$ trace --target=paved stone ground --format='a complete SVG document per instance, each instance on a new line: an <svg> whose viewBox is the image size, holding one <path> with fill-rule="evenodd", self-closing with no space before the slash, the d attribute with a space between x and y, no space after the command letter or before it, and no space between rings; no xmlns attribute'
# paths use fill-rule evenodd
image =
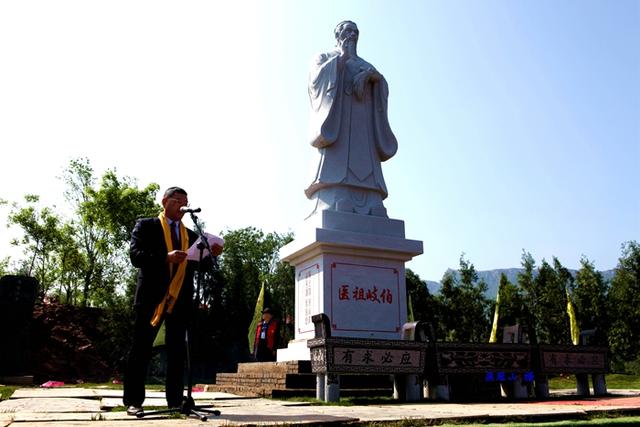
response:
<svg viewBox="0 0 640 427"><path fill-rule="evenodd" d="M520 417L531 419L574 419L589 414L613 411L624 411L640 414L640 390L612 390L610 395L602 397L580 398L568 392L556 393L553 399L542 401L467 404L427 402L404 404L372 404L364 406L314 406L304 403L255 398L246 398L225 393L207 392L193 392L196 405L212 405L221 412L221 416L211 416L207 422L194 418L183 418L164 415L148 415L140 419L126 415L121 406L121 390L69 388L50 389L28 388L16 390L11 399L0 402L0 427L49 427L94 426L99 419L99 427L146 427L245 425L321 425L366 422L396 421L405 419L454 420L470 422L476 420L499 422ZM161 406L165 404L163 392L148 392L146 406Z"/></svg>

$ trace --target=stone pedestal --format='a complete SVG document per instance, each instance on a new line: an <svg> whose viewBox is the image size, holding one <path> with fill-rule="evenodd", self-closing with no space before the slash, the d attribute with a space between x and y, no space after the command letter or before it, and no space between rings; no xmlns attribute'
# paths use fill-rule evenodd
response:
<svg viewBox="0 0 640 427"><path fill-rule="evenodd" d="M295 267L295 339L288 348L278 350L278 360L309 360L309 351L305 348L307 340L314 337L314 325L311 318L314 314L325 313L331 321L331 336L384 339L400 339L403 325L406 321L407 313L405 278L405 263L423 252L422 241L404 239L404 221L380 217L325 210L317 213L306 220L302 229L297 231L295 240L281 249L279 257Z"/></svg>

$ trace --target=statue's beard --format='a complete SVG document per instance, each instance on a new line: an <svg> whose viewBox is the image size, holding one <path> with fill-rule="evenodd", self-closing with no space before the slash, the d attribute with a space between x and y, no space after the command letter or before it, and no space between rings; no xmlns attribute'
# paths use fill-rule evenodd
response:
<svg viewBox="0 0 640 427"><path fill-rule="evenodd" d="M356 40L353 38L345 38L341 40L339 44L342 49L345 50L356 47Z"/></svg>

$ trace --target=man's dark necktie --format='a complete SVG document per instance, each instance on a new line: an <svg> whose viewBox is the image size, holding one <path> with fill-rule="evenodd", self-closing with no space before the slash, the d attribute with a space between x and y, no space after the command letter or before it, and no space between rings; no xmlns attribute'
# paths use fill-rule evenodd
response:
<svg viewBox="0 0 640 427"><path fill-rule="evenodd" d="M175 222L171 224L171 234L173 250L180 250L181 248L180 242L180 238L178 234L177 227L179 223Z"/></svg>

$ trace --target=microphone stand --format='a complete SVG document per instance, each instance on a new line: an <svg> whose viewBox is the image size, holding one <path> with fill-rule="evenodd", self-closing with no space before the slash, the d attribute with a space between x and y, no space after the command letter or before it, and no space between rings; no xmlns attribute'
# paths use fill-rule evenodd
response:
<svg viewBox="0 0 640 427"><path fill-rule="evenodd" d="M198 418L202 421L207 421L207 414L211 414L218 417L221 414L219 410L205 409L213 407L213 405L206 405L196 406L192 396L193 378L193 373L191 367L191 363L189 331L195 317L191 314L187 324L185 335L186 357L186 364L188 377L187 392L187 396L183 399L182 406L178 408L171 408L164 410L145 412L143 411L136 414L136 418L141 418L147 415L155 415L177 413ZM190 211L191 218L194 224L194 228L200 239L197 245L199 250L198 273L196 284L196 290L193 305L193 310L197 313L199 303L199 299L203 270L203 256L205 248L215 264L216 260L212 253L208 240L202 229L194 212Z"/></svg>

